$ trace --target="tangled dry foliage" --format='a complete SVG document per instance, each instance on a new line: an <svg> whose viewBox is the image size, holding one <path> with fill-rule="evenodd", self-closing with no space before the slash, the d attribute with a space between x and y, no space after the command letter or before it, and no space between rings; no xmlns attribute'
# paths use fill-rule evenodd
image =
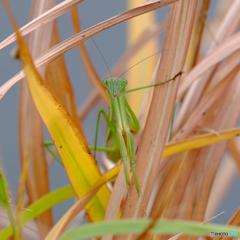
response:
<svg viewBox="0 0 240 240"><path fill-rule="evenodd" d="M166 29L162 50L161 60L157 62L153 79L156 83L165 82L183 70L185 74L168 84L155 88L151 97L151 89L149 89L141 106L139 119L143 132L134 134L135 147L137 151L137 165L136 170L143 198L138 196L132 180L129 198L125 198L126 190L124 173L122 168L115 182L106 211L105 220L118 219L119 209L122 208L122 218L140 218L145 216L143 204L147 210L147 216L153 219L152 224L140 235L139 239L165 239L170 236L148 235L149 231L159 218L193 220L201 222L213 216L224 195L224 191L233 176L233 168L240 170L239 144L236 140L224 141L204 147L178 153L165 158L161 158L165 145L196 137L206 133L215 135L221 140L220 131L235 128L239 119L240 109L238 104L240 100L240 50L240 35L238 31L240 23L240 0L235 0L216 15L211 26L205 25L211 0L148 0L142 4L83 31L80 31L78 13L76 7L83 0L67 0L57 5L57 0L35 0L32 5L30 16L32 21L20 29L22 35L28 35L27 43L36 67L52 91L69 113L85 138L87 134L82 126L82 122L97 102L103 101L109 106L109 100L99 77L82 43L96 34L121 22L165 6L170 5L169 15L164 22L153 25L143 32L128 48L111 71L112 75L117 76L124 71L130 59L150 41L157 38L159 33ZM31 151L32 171L26 171L27 178L25 186L28 199L26 207L50 192L48 174L49 162L45 153L42 121L30 96L26 80L21 82L19 104L19 142L20 156L22 167L27 156ZM74 94L64 61L63 54L77 45L84 60L85 67L95 87L89 94L86 100L77 111ZM72 220L84 207L99 189L98 187L82 202L74 208L76 212L65 218L56 232L48 234L53 227L52 211L49 209L36 218L40 239L56 239ZM75 35L61 43L56 18L70 9ZM26 74L22 71L0 87L0 99L18 81L24 78ZM235 214L229 221L229 225L240 226L240 213L238 209ZM15 33L0 43L0 50L16 40ZM127 239L126 235L104 237L104 239ZM106 173L109 170L103 157L98 154ZM212 35L210 45L204 37L205 33ZM216 179L220 166L226 170ZM223 157L228 149L229 153L223 163ZM135 235L128 235L128 239L135 239ZM200 50L203 46L207 49L204 53ZM171 125L174 108L175 110L174 119ZM130 207L129 200L133 203Z"/></svg>

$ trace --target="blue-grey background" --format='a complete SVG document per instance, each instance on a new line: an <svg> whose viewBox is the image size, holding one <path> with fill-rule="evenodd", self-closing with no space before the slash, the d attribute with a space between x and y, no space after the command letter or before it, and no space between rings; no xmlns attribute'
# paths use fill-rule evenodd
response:
<svg viewBox="0 0 240 240"><path fill-rule="evenodd" d="M13 195L13 204L16 204L16 197L20 172L18 140L18 109L19 83L16 83L9 91L0 102L0 163L8 182L11 191ZM81 19L87 28L114 16L126 10L126 1L100 0L84 0L78 7ZM104 31L94 36L95 40L110 68L113 67L119 57L124 51L126 47L126 22L125 22ZM74 47L64 55L67 65L68 71L75 93L76 101L78 106L82 103L87 96L89 89L84 78L85 76L80 68L81 62L78 49ZM0 86L4 83L18 72L21 68L20 62L13 60L10 56L10 51L16 45L14 43L0 51ZM215 222L222 223L226 223L239 206L238 195L239 197L239 180L237 177L225 198L221 207L218 212L225 211L225 214L217 218ZM18 22L19 26L25 25L29 20L30 9L32 1L28 0L10 0L13 12ZM51 191L69 183L63 168L55 162L49 171L50 177ZM100 76L103 77L107 74L107 69L99 53L90 39L86 43L96 68ZM73 35L70 13L69 12L58 18L61 40L64 40ZM2 5L0 3L0 42L12 33L12 28L6 15ZM92 111L84 124L85 131L91 141L94 137L96 120L96 112ZM54 216L56 222L72 204L72 199L53 208ZM162 20L166 15L168 8L166 7L157 11L157 19ZM211 5L209 19L213 15L217 0L213 0ZM49 138L46 132L46 138Z"/></svg>

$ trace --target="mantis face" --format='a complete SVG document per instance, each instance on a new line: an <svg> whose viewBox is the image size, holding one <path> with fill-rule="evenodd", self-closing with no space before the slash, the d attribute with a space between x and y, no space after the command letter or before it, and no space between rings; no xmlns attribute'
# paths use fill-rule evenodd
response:
<svg viewBox="0 0 240 240"><path fill-rule="evenodd" d="M123 89L127 86L127 82L128 83L126 79L117 78L117 77L115 78L107 78L102 81L104 86L108 89L111 95L115 98L117 97L122 90Z"/></svg>

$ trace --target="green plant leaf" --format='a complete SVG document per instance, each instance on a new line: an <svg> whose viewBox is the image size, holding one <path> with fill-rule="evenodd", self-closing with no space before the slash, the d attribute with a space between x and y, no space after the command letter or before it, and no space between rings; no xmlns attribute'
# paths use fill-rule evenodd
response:
<svg viewBox="0 0 240 240"><path fill-rule="evenodd" d="M21 215L21 220L20 218L21 226L22 228L26 223L30 221L39 215L43 212L56 205L75 196L74 192L71 186L70 185L61 188L50 193L44 196L32 204L28 206L27 210L24 211ZM0 240L5 240L9 238L12 234L12 230L10 226L7 227L1 231L0 236Z"/></svg>
<svg viewBox="0 0 240 240"><path fill-rule="evenodd" d="M63 234L58 240L76 240L89 238L100 237L106 235L119 235L123 234L130 233L140 234L152 221L148 219L139 219L137 220L123 220L107 222L91 223L71 230ZM198 222L190 221L168 220L159 220L156 224L150 231L150 233L155 234L170 234L174 235L178 234L196 236L210 236L210 232L234 232L240 235L240 229L237 227L232 227L223 225L209 224L202 224Z"/></svg>

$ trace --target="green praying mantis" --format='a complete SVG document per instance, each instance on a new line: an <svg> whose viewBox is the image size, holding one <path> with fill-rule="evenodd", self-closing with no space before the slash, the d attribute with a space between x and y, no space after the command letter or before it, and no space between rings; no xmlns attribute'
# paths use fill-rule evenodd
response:
<svg viewBox="0 0 240 240"><path fill-rule="evenodd" d="M106 89L106 93L109 97L111 102L109 113L108 116L104 109L100 109L98 114L96 130L95 143L94 148L90 148L94 151L94 157L96 150L110 152L116 151L116 144L120 155L120 159L123 163L124 171L127 187L130 188L130 179L128 171L126 162L128 157L134 180L136 190L139 196L141 195L141 192L135 168L136 168L135 154L133 136L132 132L138 132L140 129L140 125L137 118L128 103L125 97L126 93L139 90L146 88L162 85L174 80L184 72L180 71L171 79L165 82L146 86L126 91L126 87L128 83L126 79L116 78L105 78L102 82ZM107 140L109 139L111 134L113 138L113 142L111 147L103 147L101 148L97 147L97 140L99 124L101 114L103 115L108 125L107 132Z"/></svg>

